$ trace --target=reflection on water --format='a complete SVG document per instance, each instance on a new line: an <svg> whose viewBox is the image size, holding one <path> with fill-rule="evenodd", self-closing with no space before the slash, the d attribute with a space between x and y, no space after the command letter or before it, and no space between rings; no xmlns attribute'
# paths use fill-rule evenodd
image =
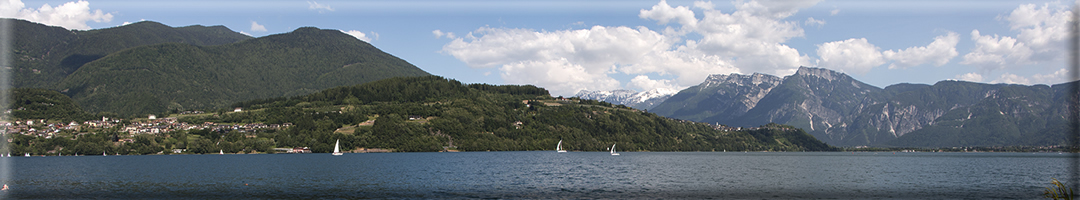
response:
<svg viewBox="0 0 1080 200"><path fill-rule="evenodd" d="M869 198L902 199L935 197L980 199L989 198L1041 198L1041 192L1051 178L1067 178L1067 155L1019 153L839 153L629 152L614 157L605 152L581 152L559 153L545 151L538 152L390 153L347 154L341 157L322 154L105 156L6 158L16 162L8 197L24 199L35 198L299 198L590 198Z"/></svg>

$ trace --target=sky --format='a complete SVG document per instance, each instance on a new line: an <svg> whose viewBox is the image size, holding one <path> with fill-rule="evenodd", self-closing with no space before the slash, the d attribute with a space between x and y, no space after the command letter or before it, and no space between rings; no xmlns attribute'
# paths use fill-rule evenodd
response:
<svg viewBox="0 0 1080 200"><path fill-rule="evenodd" d="M1034 84L1059 84L1067 81L1066 56L1067 31L1074 1L1020 1L1000 0L922 1L790 0L762 1L603 0L597 1L559 0L552 1L502 0L440 1L432 0L358 1L273 1L199 0L192 1L70 0L39 1L25 0L0 0L0 17L21 19L77 30L108 28L145 20L154 21L176 27L195 25L223 25L235 31L257 37L290 32L300 27L314 27L340 30L409 62L432 74L470 83L535 85L546 88L555 96L572 96L581 90L605 90L626 89L641 91L657 89L678 90L699 84L710 74L745 74L760 73L782 76L792 75L801 66L826 68L846 73L858 80L880 87L901 83L931 84L944 80L960 80L985 83Z"/></svg>

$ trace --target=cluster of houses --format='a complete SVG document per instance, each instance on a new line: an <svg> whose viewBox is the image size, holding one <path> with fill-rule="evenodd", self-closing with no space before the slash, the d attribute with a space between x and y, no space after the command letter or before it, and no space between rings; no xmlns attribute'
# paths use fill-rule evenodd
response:
<svg viewBox="0 0 1080 200"><path fill-rule="evenodd" d="M151 115L147 121L135 121L123 127L120 131L132 134L155 134L164 133L181 130L199 130L226 131L236 130L240 132L248 132L263 129L279 129L288 127L292 125L291 123L277 124L264 124L260 123L244 124L219 124L211 122L207 122L199 124L189 124L185 122L180 122L174 117L159 119Z"/></svg>
<svg viewBox="0 0 1080 200"><path fill-rule="evenodd" d="M108 118L104 118L100 120L87 121L80 124L74 121L67 123L48 123L43 119L8 121L0 122L5 134L18 134L35 136L40 137L51 138L62 131L68 130L77 131L85 127L102 128L110 128L119 123L119 120L108 120Z"/></svg>
<svg viewBox="0 0 1080 200"><path fill-rule="evenodd" d="M124 124L122 119L115 119L103 118L100 120L85 121L80 123L73 121L66 123L48 123L43 119L8 121L0 122L0 128L4 129L6 134L19 134L40 137L51 138L62 132L87 132L91 130L96 130L113 128L119 126L118 131L127 133L131 135L142 134L157 134L183 130L197 130L230 131L235 130L241 132L249 132L257 130L272 129L280 129L288 127L292 125L291 123L279 124L263 124L259 123L245 124L220 124L211 122L207 122L199 124L192 124L181 122L172 117L159 119L151 115L148 120L139 120Z"/></svg>

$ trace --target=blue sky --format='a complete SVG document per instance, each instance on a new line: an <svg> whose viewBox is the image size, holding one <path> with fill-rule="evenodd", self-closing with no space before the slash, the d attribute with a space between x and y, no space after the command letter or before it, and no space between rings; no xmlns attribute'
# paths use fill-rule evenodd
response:
<svg viewBox="0 0 1080 200"><path fill-rule="evenodd" d="M0 2L0 17L17 18L79 30L113 27L142 20L157 21L171 26L222 25L256 37L288 32L300 27L311 26L348 32L433 74L471 83L532 84L547 88L555 95L571 96L579 90L630 89L640 91L656 89L676 90L699 84L708 74L761 73L783 76L792 74L799 66L822 67L844 72L864 82L881 87L899 83L934 83L941 80L954 79L988 83L1053 84L1066 82L1065 57L1066 25L1073 1L797 1L661 1L657 0L603 1L304 1L133 1L129 0L47 1L22 0Z"/></svg>

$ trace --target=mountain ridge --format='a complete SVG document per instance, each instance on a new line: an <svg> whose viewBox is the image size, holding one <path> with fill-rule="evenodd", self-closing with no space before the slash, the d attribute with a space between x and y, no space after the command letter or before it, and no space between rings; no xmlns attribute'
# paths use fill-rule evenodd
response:
<svg viewBox="0 0 1080 200"><path fill-rule="evenodd" d="M223 108L234 102L263 98L302 95L337 86L358 84L390 77L429 75L424 71L401 59L383 52L369 44L337 30L325 30L312 27L302 27L292 32L272 35L222 45L202 46L180 43L167 43L141 46L123 50L85 64L57 85L58 89L74 99L87 110L93 112L109 111L124 115L158 113L180 110Z"/></svg>
<svg viewBox="0 0 1080 200"><path fill-rule="evenodd" d="M10 20L14 31L12 63L13 86L17 88L45 88L56 89L55 85L85 64L121 50L146 45L175 42L202 46L226 44L252 38L252 37L235 32L223 26L205 26L197 25L175 28L156 22L144 21L121 26L83 31L79 30L69 30L59 27L46 25L19 19L0 19L1 20Z"/></svg>
<svg viewBox="0 0 1080 200"><path fill-rule="evenodd" d="M802 128L824 142L840 146L908 146L931 147L1012 145L1057 145L1061 142L1045 138L1065 137L1058 132L1038 134L1043 131L1060 129L1065 123L1059 110L1064 108L1064 84L1027 86L1019 85L974 83L958 81L942 81L932 85L907 83L892 85L882 88L863 83L845 74L821 68L800 67L795 74L783 77L762 74L742 75L712 75L700 84L684 90L649 110L663 116L701 122L750 127L768 123L780 123ZM969 116L978 120L958 121L958 115ZM976 127L995 127L1001 128L984 130Z"/></svg>

